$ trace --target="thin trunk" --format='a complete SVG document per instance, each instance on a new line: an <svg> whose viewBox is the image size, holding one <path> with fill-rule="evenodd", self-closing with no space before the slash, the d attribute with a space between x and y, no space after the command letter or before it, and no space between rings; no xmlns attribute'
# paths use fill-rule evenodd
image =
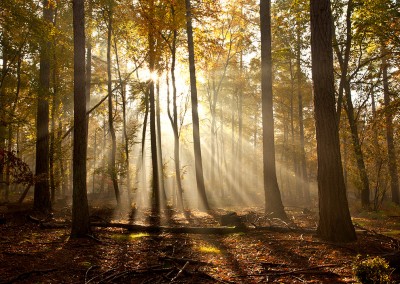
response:
<svg viewBox="0 0 400 284"><path fill-rule="evenodd" d="M6 93L4 84L7 73L8 55L7 43L6 36L7 36L3 27L2 48L2 71L1 75L0 96L0 122L4 122L6 113L5 110L5 97ZM4 123L0 123L0 150L5 149L6 141L6 128ZM2 156L0 163L0 189L5 191L4 182L4 157Z"/></svg>
<svg viewBox="0 0 400 284"><path fill-rule="evenodd" d="M238 155L237 153L238 159L238 187L239 191L243 191L243 182L242 175L243 177L242 168L242 163L243 129L243 102L244 82L243 59L243 51L241 51L240 54L240 81L238 81L242 84L239 86L238 111Z"/></svg>
<svg viewBox="0 0 400 284"><path fill-rule="evenodd" d="M302 194L300 186L299 167L298 163L297 146L297 140L295 136L294 117L294 86L295 82L293 67L291 58L289 63L290 73L291 88L290 105L290 126L291 138L292 150L291 148L293 166L294 178L294 192L293 197L295 196L299 197L300 201L302 197Z"/></svg>
<svg viewBox="0 0 400 284"><path fill-rule="evenodd" d="M102 178L101 182L100 191L102 193L104 193L105 189L106 177L106 156L107 138L106 119L104 116L103 125L103 130L102 147L103 151L102 152Z"/></svg>
<svg viewBox="0 0 400 284"><path fill-rule="evenodd" d="M394 143L393 122L393 117L392 113L390 109L390 97L388 75L388 65L386 56L387 52L384 47L382 47L383 51L382 64L382 68L384 95L385 116L386 122L386 134L388 157L388 161L390 177L390 181L392 197L392 201L396 204L400 204L399 187L399 183L397 163L396 151Z"/></svg>
<svg viewBox="0 0 400 284"><path fill-rule="evenodd" d="M150 115L150 139L152 167L152 210L155 217L158 217L160 212L160 195L158 162L157 151L156 128L155 91L155 83L151 77L149 83L149 93ZM148 43L149 45L149 70L152 75L155 70L155 61L156 44L154 36L154 28L152 23L154 19L154 0L150 0L150 15L151 19L149 25Z"/></svg>
<svg viewBox="0 0 400 284"><path fill-rule="evenodd" d="M55 136L56 129L55 125L56 115L56 110L58 107L57 100L56 96L58 95L57 80L57 57L55 47L53 53L53 64L52 77L53 91L51 107L51 120L50 143L49 162L50 180L50 184L51 200L53 204L55 201L56 184L55 183L55 143L56 145ZM55 9L53 25L56 27L57 23L57 8ZM56 38L53 41L53 46L56 46Z"/></svg>
<svg viewBox="0 0 400 284"><path fill-rule="evenodd" d="M358 133L357 121L354 115L354 108L351 96L350 79L348 78L348 69L350 54L352 40L351 29L351 17L353 9L353 2L350 0L348 4L346 16L346 44L344 54L339 48L337 44L335 44L335 52L338 58L341 71L341 76L339 88L339 97L337 105L337 122L339 125L340 119L341 107L341 99L344 95L345 103L345 108L351 132L352 141L362 186L361 191L361 204L363 208L369 208L370 204L369 195L370 195L369 182L361 146L361 144ZM333 34L333 40L337 43L335 34Z"/></svg>
<svg viewBox="0 0 400 284"><path fill-rule="evenodd" d="M300 32L300 28L297 28L296 64L297 89L298 105L298 119L299 125L300 147L299 152L300 158L301 168L300 173L303 197L303 202L304 200L306 206L310 204L311 200L310 195L306 161L305 148L304 126L303 107L302 81L301 62L301 51Z"/></svg>
<svg viewBox="0 0 400 284"><path fill-rule="evenodd" d="M194 153L195 163L195 167L197 186L199 197L199 207L205 210L209 210L210 208L207 197L206 192L204 181L202 161L200 138L199 120L198 111L197 87L196 84L196 74L194 52L193 30L192 25L191 5L190 0L185 0L186 8L187 35L188 39L189 66L190 72L191 99L192 107L193 133Z"/></svg>
<svg viewBox="0 0 400 284"><path fill-rule="evenodd" d="M92 184L92 192L93 194L95 193L95 189L96 171L96 167L97 149L97 132L95 128L94 135L94 140L93 149L94 147L93 156L93 167Z"/></svg>
<svg viewBox="0 0 400 284"><path fill-rule="evenodd" d="M51 203L49 183L49 104L48 99L50 96L50 58L51 42L47 41L41 43L40 60L39 87L37 113L36 152L36 178L38 179L35 184L34 197L34 202L33 206L35 210L46 213L51 212ZM43 0L43 20L50 24L52 23L53 13L52 7L47 0Z"/></svg>
<svg viewBox="0 0 400 284"><path fill-rule="evenodd" d="M164 171L163 166L162 147L161 128L160 107L160 90L159 81L157 81L156 88L156 119L156 123L157 153L158 161L159 183L159 188L161 197L161 206L166 209L166 203L167 199L165 190L164 179Z"/></svg>
<svg viewBox="0 0 400 284"><path fill-rule="evenodd" d="M113 108L113 104L112 97L113 99L112 86L111 59L111 50L112 30L113 6L112 2L109 7L108 16L108 21L107 52L107 67L108 89L108 115L109 129L111 137L112 143L112 147L109 160L108 168L108 172L111 178L118 207L119 207L121 203L120 194L117 177L117 171L115 163L116 163L116 136L114 127Z"/></svg>
<svg viewBox="0 0 400 284"><path fill-rule="evenodd" d="M261 77L262 99L262 113L263 135L263 156L264 176L265 206L265 213L271 213L283 219L287 219L282 202L276 174L275 155L274 128L272 90L272 64L271 41L271 0L260 0L260 17L261 39Z"/></svg>
<svg viewBox="0 0 400 284"><path fill-rule="evenodd" d="M331 11L330 0L311 0L310 12L311 16L311 39L312 73L314 92L314 105L316 125L317 150L318 162L318 184L319 206L319 221L317 232L320 237L327 240L337 242L353 241L357 238L352 224L347 200L341 161L340 146L336 113L335 108L334 74L333 65L332 38L332 15Z"/></svg>
<svg viewBox="0 0 400 284"><path fill-rule="evenodd" d="M115 39L114 40L114 48L116 59L117 66L118 76L121 92L122 108L123 116L122 143L124 146L125 158L126 184L127 194L129 206L131 206L131 199L130 178L130 172L129 149L129 138L127 134L126 119L127 114L126 113L126 95L125 84L122 79L121 71L119 61L118 51L117 47L117 43Z"/></svg>
<svg viewBox="0 0 400 284"><path fill-rule="evenodd" d="M369 195L370 197L369 181L365 164L364 159L363 153L361 147L361 143L359 138L357 122L354 116L354 109L351 97L351 91L350 86L348 80L345 84L345 89L346 111L351 132L351 136L355 153L355 156L360 177L362 186L361 191L361 204L363 208L368 209L370 206L370 200Z"/></svg>
<svg viewBox="0 0 400 284"><path fill-rule="evenodd" d="M67 179L65 176L65 170L64 161L62 153L62 136L63 130L62 119L60 116L58 123L57 138L57 142L58 140L56 151L57 149L57 158L59 166L59 173L61 188L61 193L63 197L66 195L66 191L67 191L66 187L67 183Z"/></svg>
<svg viewBox="0 0 400 284"><path fill-rule="evenodd" d="M73 157L73 193L72 220L71 237L86 237L90 232L89 212L87 196L87 188L86 179L87 175L86 170L87 146L87 128L86 105L85 82L85 35L84 12L84 0L73 0L73 17L74 39L74 134Z"/></svg>
<svg viewBox="0 0 400 284"><path fill-rule="evenodd" d="M173 34L173 40L171 48L171 54L172 58L171 63L171 74L173 93L173 115L170 114L169 103L169 87L168 90L168 115L173 129L174 137L174 158L175 172L177 188L177 193L178 205L181 210L185 209L184 208L183 197L183 190L181 178L180 161L180 145L179 136L178 121L177 98L177 93L175 72L176 58L176 45L177 37L178 33L176 29L174 29ZM175 21L175 11L173 5L171 5L171 12Z"/></svg>

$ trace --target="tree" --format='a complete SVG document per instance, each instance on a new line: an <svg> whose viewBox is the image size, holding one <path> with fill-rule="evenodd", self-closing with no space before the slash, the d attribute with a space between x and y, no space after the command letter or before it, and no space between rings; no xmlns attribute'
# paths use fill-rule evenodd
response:
<svg viewBox="0 0 400 284"><path fill-rule="evenodd" d="M113 8L114 4L112 0L109 3L108 11L107 33L107 79L108 101L108 120L110 133L112 141L112 147L109 159L108 167L108 171L112 181L116 199L118 207L121 203L120 195L117 177L117 170L115 165L117 145L116 144L116 136L114 126L113 107L113 103L112 99L113 95L112 83L111 62L111 43L112 39L113 19Z"/></svg>
<svg viewBox="0 0 400 284"><path fill-rule="evenodd" d="M265 207L265 211L283 219L287 219L282 202L276 175L275 154L274 129L273 109L272 98L272 63L271 40L271 4L270 0L260 0L260 18L261 40L261 77L262 99L262 114L263 136L263 155L264 177Z"/></svg>
<svg viewBox="0 0 400 284"><path fill-rule="evenodd" d="M194 52L193 30L192 26L192 22L191 5L190 0L185 0L186 6L187 35L188 39L189 66L190 74L191 99L192 107L193 133L194 154L195 162L195 168L197 187L199 195L199 203L201 209L209 210L210 208L207 198L204 181L201 150L198 108L197 88L196 83L196 74Z"/></svg>
<svg viewBox="0 0 400 284"><path fill-rule="evenodd" d="M89 212L87 196L86 180L87 136L86 98L85 85L85 31L84 8L84 0L73 0L73 17L74 39L74 128L73 163L73 193L72 220L71 237L82 237L86 236L90 233Z"/></svg>
<svg viewBox="0 0 400 284"><path fill-rule="evenodd" d="M48 99L50 96L50 58L51 42L45 36L41 44L40 57L39 87L37 113L36 142L36 172L37 182L35 183L34 198L34 209L41 212L48 213L51 209L51 205L49 181L49 104ZM52 4L47 0L43 0L43 19L48 25L50 27L52 26L53 10Z"/></svg>
<svg viewBox="0 0 400 284"><path fill-rule="evenodd" d="M389 87L388 72L387 53L383 43L382 46L382 74L383 84L384 104L386 109L385 113L386 125L386 137L388 157L388 164L390 176L390 181L392 197L392 201L396 204L400 204L399 189L399 185L398 170L396 158L396 151L394 142L393 125L393 121L392 114L390 109L390 94Z"/></svg>
<svg viewBox="0 0 400 284"><path fill-rule="evenodd" d="M369 208L370 204L370 197L369 180L364 160L364 156L362 151L361 144L358 132L357 117L354 110L352 99L350 82L351 78L348 73L349 67L350 53L352 45L352 32L351 17L353 9L353 1L349 0L347 5L346 20L346 32L345 47L341 50L336 43L334 49L338 58L341 71L339 90L337 113L337 121L340 122L340 116L343 93L344 91L345 107L350 128L354 151L357 163L357 165L362 186L361 191L361 204L363 208ZM334 41L337 43L336 35L334 33Z"/></svg>
<svg viewBox="0 0 400 284"><path fill-rule="evenodd" d="M355 231L351 221L347 200L340 153L338 129L338 124L336 120L335 105L335 96L333 70L332 25L332 16L330 4L330 0L311 0L310 12L311 14L311 36L312 76L314 84L314 106L316 125L317 151L318 159L318 171L319 221L317 232L320 237L327 240L339 242L344 241L354 241L356 238Z"/></svg>

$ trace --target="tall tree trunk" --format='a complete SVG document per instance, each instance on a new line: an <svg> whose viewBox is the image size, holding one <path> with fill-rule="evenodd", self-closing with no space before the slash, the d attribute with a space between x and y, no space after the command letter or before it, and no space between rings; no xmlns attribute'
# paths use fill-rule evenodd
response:
<svg viewBox="0 0 400 284"><path fill-rule="evenodd" d="M104 193L105 189L106 177L106 154L105 156L107 145L107 134L106 123L106 119L104 116L103 125L103 130L102 147L103 151L102 152L102 174L100 190L101 193Z"/></svg>
<svg viewBox="0 0 400 284"><path fill-rule="evenodd" d="M299 168L297 151L298 145L295 133L294 120L294 99L295 95L294 90L295 81L292 61L290 58L289 64L290 70L291 85L290 108L290 123L291 141L292 147L291 147L293 167L294 177L294 192L292 196L294 197L297 196L301 201L302 195L300 184L300 181Z"/></svg>
<svg viewBox="0 0 400 284"><path fill-rule="evenodd" d="M112 85L111 62L111 48L113 16L113 3L110 3L108 14L108 25L107 48L107 66L108 88L108 115L109 129L111 137L112 143L112 147L110 155L108 167L108 171L112 181L115 195L118 208L121 203L120 194L117 177L117 170L115 165L116 161L116 136L114 127L113 108L113 102L112 100L113 96Z"/></svg>
<svg viewBox="0 0 400 284"><path fill-rule="evenodd" d="M150 116L150 139L152 167L152 210L154 215L158 218L160 211L160 195L158 162L157 151L156 128L155 91L155 83L151 77L149 80L149 94ZM155 33L153 24L154 16L154 0L150 0L150 18L148 39L149 49L149 70L151 75L155 70L155 57L156 45L154 37L154 33Z"/></svg>
<svg viewBox="0 0 400 284"><path fill-rule="evenodd" d="M118 53L117 44L116 40L114 38L114 48L116 59L118 75L121 92L121 96L122 106L123 118L122 120L123 124L122 137L122 143L124 146L125 159L126 183L127 194L129 206L131 206L131 200L130 177L130 171L129 142L129 138L127 134L127 130L126 119L127 116L126 111L126 97L125 82L123 82L121 72Z"/></svg>
<svg viewBox="0 0 400 284"><path fill-rule="evenodd" d="M390 109L390 95L389 88L388 73L387 52L384 46L382 48L382 73L384 96L385 115L386 123L386 134L388 157L388 162L390 177L390 181L392 197L392 201L396 204L400 204L399 189L399 183L397 163L396 151L394 143L393 122L392 113Z"/></svg>
<svg viewBox="0 0 400 284"><path fill-rule="evenodd" d="M244 80L243 59L243 51L240 51L240 81L238 81L242 84L239 86L238 103L238 150L237 148L238 154L237 153L238 159L238 189L239 191L243 191L243 180L242 178L244 173L242 173L242 160L243 154L242 156L243 140L243 101L244 85L245 81Z"/></svg>
<svg viewBox="0 0 400 284"><path fill-rule="evenodd" d="M370 204L369 195L370 195L369 182L363 155L359 138L356 118L354 116L354 108L351 96L350 80L348 77L348 69L352 39L351 28L352 30L351 21L351 17L353 9L353 1L351 0L348 3L346 15L346 38L344 54L339 48L335 34L333 34L333 39L336 44L334 48L338 59L341 70L341 76L339 88L339 93L337 105L337 123L340 123L340 118L342 99L343 95L345 98L345 107L351 132L352 141L358 168L360 179L362 184L361 193L361 204L363 208L369 208Z"/></svg>
<svg viewBox="0 0 400 284"><path fill-rule="evenodd" d="M333 60L332 43L332 17L330 4L330 0L311 0L310 15L311 13L311 35L312 75L314 86L314 102L316 125L318 167L319 221L317 232L321 238L331 241L353 241L357 238L352 224L347 200L340 154L340 149L338 129L338 124L336 119Z"/></svg>
<svg viewBox="0 0 400 284"><path fill-rule="evenodd" d="M73 193L72 220L71 237L85 237L90 233L89 212L87 196L87 188L86 179L87 175L86 170L87 146L87 125L86 106L85 83L85 35L84 12L84 0L73 0L73 18L74 40L74 128L73 163Z"/></svg>
<svg viewBox="0 0 400 284"><path fill-rule="evenodd" d="M183 190L181 178L180 161L180 151L179 130L178 121L177 98L177 93L175 72L176 62L176 44L177 40L178 32L176 28L174 28L173 33L173 39L171 49L171 54L172 58L171 63L171 73L173 96L173 114L171 115L169 107L169 87L168 90L168 115L173 129L174 137L174 160L176 181L177 187L177 191L178 207L182 210L184 209L183 196ZM173 16L175 22L175 9L173 5L171 5L171 13Z"/></svg>
<svg viewBox="0 0 400 284"><path fill-rule="evenodd" d="M265 193L265 211L283 219L287 219L282 202L276 174L275 155L274 128L272 90L272 63L271 40L271 0L260 0L260 19L261 41L261 73L262 105L263 144L264 189Z"/></svg>
<svg viewBox="0 0 400 284"><path fill-rule="evenodd" d="M59 168L59 173L61 188L61 193L63 197L66 195L67 187L67 179L65 176L65 168L64 161L62 153L62 138L63 132L62 117L60 117L58 121L57 140L58 141L56 149L57 153L57 157Z"/></svg>
<svg viewBox="0 0 400 284"><path fill-rule="evenodd" d="M305 205L310 205L311 200L310 195L306 161L305 148L304 126L303 107L302 81L301 62L301 48L300 29L301 28L297 27L296 52L296 71L297 87L298 109L298 119L299 125L300 147L299 152L300 150L300 162L301 164L300 169L302 184L303 201L305 202Z"/></svg>
<svg viewBox="0 0 400 284"><path fill-rule="evenodd" d="M6 143L6 122L5 124L6 116L6 108L5 99L6 93L4 84L7 73L8 56L7 39L6 40L7 34L2 26L2 33L3 31L2 38L2 71L1 75L0 96L0 150L5 149ZM4 186L4 158L2 155L0 162L0 190L6 190Z"/></svg>
<svg viewBox="0 0 400 284"><path fill-rule="evenodd" d="M41 43L40 60L39 86L37 113L37 126L36 135L37 139L36 144L36 172L35 174L38 179L35 184L34 197L34 202L33 206L35 210L46 213L51 212L51 203L49 183L49 104L48 99L50 96L50 58L51 42L45 40ZM43 20L50 25L52 22L53 14L52 5L49 5L48 0L43 0Z"/></svg>
<svg viewBox="0 0 400 284"><path fill-rule="evenodd" d="M53 65L52 76L53 92L51 108L51 118L50 125L51 123L50 141L49 164L50 180L50 184L51 200L53 204L55 201L56 184L55 181L55 164L56 142L55 137L56 129L55 124L56 126L56 111L58 107L58 103L57 98L58 94L57 67L57 56L55 48L53 50ZM56 28L57 22L57 7L54 13L54 17L53 24ZM56 38L53 41L53 46L56 46Z"/></svg>
<svg viewBox="0 0 400 284"><path fill-rule="evenodd" d="M157 125L156 123L157 129L156 128L157 148L158 166L159 176L159 187L161 199L161 206L166 209L167 202L167 198L165 188L164 179L163 158L162 145L161 128L160 107L160 89L159 82L157 79L156 90L157 94L156 99L156 117Z"/></svg>
<svg viewBox="0 0 400 284"><path fill-rule="evenodd" d="M186 8L187 35L188 39L189 66L190 72L191 99L192 107L193 133L194 153L195 163L195 167L197 186L199 197L199 206L201 209L208 210L210 209L206 193L204 181L202 161L200 138L199 120L198 111L198 100L197 95L196 76L195 63L194 52L193 31L192 24L191 5L190 0L185 0Z"/></svg>
<svg viewBox="0 0 400 284"><path fill-rule="evenodd" d="M363 208L368 209L370 206L370 196L369 181L365 164L364 159L363 153L361 147L361 143L359 138L357 122L354 116L354 109L351 97L350 81L346 81L345 86L345 91L346 107L345 107L351 132L351 136L355 153L356 160L357 162L357 166L359 173L362 185L361 192L361 204Z"/></svg>

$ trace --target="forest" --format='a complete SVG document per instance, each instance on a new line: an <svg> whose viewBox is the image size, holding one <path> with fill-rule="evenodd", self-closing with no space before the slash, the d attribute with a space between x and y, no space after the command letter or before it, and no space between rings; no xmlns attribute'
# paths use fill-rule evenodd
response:
<svg viewBox="0 0 400 284"><path fill-rule="evenodd" d="M370 283L400 283L400 191L399 187L400 143L400 1L393 0L0 0L0 283Z"/></svg>

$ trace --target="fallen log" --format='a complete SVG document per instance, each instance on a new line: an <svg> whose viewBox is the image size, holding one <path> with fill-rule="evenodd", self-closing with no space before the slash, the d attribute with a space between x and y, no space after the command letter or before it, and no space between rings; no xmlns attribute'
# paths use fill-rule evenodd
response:
<svg viewBox="0 0 400 284"><path fill-rule="evenodd" d="M182 227L159 226L149 225L151 226L133 224L121 223L93 222L90 222L92 227L105 228L118 228L125 229L132 232L162 233L173 233L180 234L178 233L199 234L207 234L222 235L227 234L240 233L252 231L266 231L282 233L292 233L313 234L316 232L314 229L296 228L280 227L276 226L256 227L248 227L242 226L228 227L224 226L218 227ZM46 229L57 229L69 227L71 223L60 223L49 222L45 223L40 223L41 228Z"/></svg>
<svg viewBox="0 0 400 284"><path fill-rule="evenodd" d="M179 233L200 234L227 234L243 232L247 231L247 228L237 227L179 227L157 226L147 226L131 224L119 223L104 223L92 222L91 225L92 227L111 228L119 228L126 229L129 231L136 231L152 233L162 233L160 232L169 233Z"/></svg>

